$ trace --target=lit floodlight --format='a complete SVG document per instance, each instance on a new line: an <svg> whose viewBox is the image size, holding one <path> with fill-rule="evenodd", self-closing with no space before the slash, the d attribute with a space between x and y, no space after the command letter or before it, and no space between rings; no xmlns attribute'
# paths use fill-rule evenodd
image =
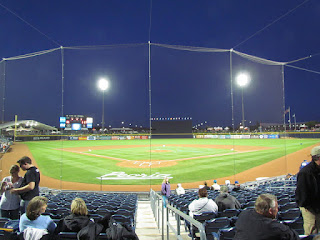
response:
<svg viewBox="0 0 320 240"><path fill-rule="evenodd" d="M101 78L98 82L98 86L100 90L104 91L108 89L109 85L109 83L105 78Z"/></svg>
<svg viewBox="0 0 320 240"><path fill-rule="evenodd" d="M250 80L250 76L246 73L241 73L236 77L236 81L239 86L242 87L246 86L249 82Z"/></svg>

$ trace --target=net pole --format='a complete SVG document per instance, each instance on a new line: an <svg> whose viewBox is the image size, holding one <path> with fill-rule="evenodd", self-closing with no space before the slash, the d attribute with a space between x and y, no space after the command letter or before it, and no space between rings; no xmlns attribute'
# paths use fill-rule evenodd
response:
<svg viewBox="0 0 320 240"><path fill-rule="evenodd" d="M285 82L284 69L284 65L281 66L282 83L282 87L283 101L283 113L284 129L285 137L284 146L285 144L284 148L285 162L285 170L287 171L288 167L287 169L287 161L286 140L287 135L286 130L286 121L285 104L285 85L284 80ZM290 112L289 110L289 114L290 116Z"/></svg>
<svg viewBox="0 0 320 240"><path fill-rule="evenodd" d="M231 102L232 121L232 130L233 134L235 132L234 115L234 105L233 88L233 68L232 55L233 49L230 49L230 80ZM235 155L232 155L235 157L233 158L234 164L234 178L235 180L236 170L236 162ZM233 140L233 149L235 149L234 141L234 137Z"/></svg>
<svg viewBox="0 0 320 240"><path fill-rule="evenodd" d="M6 90L5 92L6 82L6 62L4 59L3 64L3 91L2 95L3 93L2 109L2 116L1 120L3 124L4 123L5 107L5 94Z"/></svg>
<svg viewBox="0 0 320 240"><path fill-rule="evenodd" d="M61 117L65 116L64 115L64 49L61 45ZM62 190L62 183L63 165L63 160L64 156L63 152L63 144L64 142L62 138L61 141L61 151L60 168L60 190ZM61 127L61 137L63 134L63 130Z"/></svg>
<svg viewBox="0 0 320 240"><path fill-rule="evenodd" d="M151 41L148 41L148 75L149 93L149 138L150 138L149 142L149 146L150 152L149 150L150 156L149 154L150 162L150 176L151 174L151 163L152 159L151 150L152 146L151 142L152 132L152 123L151 119L152 115L152 104L151 99L152 101L151 88ZM150 190L151 188L151 177L149 182L150 186Z"/></svg>

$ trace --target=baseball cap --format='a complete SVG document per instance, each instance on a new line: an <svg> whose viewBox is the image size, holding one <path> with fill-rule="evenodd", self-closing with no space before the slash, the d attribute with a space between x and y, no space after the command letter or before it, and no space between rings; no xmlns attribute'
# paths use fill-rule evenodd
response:
<svg viewBox="0 0 320 240"><path fill-rule="evenodd" d="M215 183L217 183L217 180L212 181Z"/></svg>
<svg viewBox="0 0 320 240"><path fill-rule="evenodd" d="M311 150L311 156L320 156L320 146L317 146L315 147Z"/></svg>

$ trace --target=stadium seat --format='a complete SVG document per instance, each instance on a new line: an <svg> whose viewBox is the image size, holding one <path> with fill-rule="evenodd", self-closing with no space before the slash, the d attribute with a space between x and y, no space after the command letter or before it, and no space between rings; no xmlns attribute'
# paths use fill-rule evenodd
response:
<svg viewBox="0 0 320 240"><path fill-rule="evenodd" d="M277 214L279 214L279 220L283 220L281 221L288 220L293 220L300 217L301 215L300 209L298 208L291 208L293 209L289 209L285 211L281 211Z"/></svg>
<svg viewBox="0 0 320 240"><path fill-rule="evenodd" d="M234 228L236 227L232 227L230 228L224 228L219 230L219 238L220 236L219 240L232 240L234 238L236 229Z"/></svg>
<svg viewBox="0 0 320 240"><path fill-rule="evenodd" d="M218 233L220 229L225 228L229 228L230 226L230 219L229 219L226 217L222 217L220 218L216 218L212 220L209 220L205 221L204 226L206 234L208 240L213 239L213 237L212 232L217 233Z"/></svg>
<svg viewBox="0 0 320 240"><path fill-rule="evenodd" d="M68 240L77 239L77 233L75 232L60 232L58 235L59 240Z"/></svg>
<svg viewBox="0 0 320 240"><path fill-rule="evenodd" d="M301 217L297 218L293 220L285 221L284 223L288 225L290 228L295 230L299 235L303 235L304 233L303 223L303 219L304 218Z"/></svg>
<svg viewBox="0 0 320 240"><path fill-rule="evenodd" d="M280 211L284 211L292 208L298 208L298 206L296 202L289 202L283 205L279 205L279 207Z"/></svg>
<svg viewBox="0 0 320 240"><path fill-rule="evenodd" d="M238 216L241 211L240 209L227 209L222 212L219 212L219 217L226 217L230 218L233 217Z"/></svg>

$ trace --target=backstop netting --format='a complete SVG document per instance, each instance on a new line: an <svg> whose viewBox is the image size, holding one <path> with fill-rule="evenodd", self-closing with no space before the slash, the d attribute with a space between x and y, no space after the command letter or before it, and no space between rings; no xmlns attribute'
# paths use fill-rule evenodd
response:
<svg viewBox="0 0 320 240"><path fill-rule="evenodd" d="M291 172L290 161L286 156L318 141L313 140L303 143L284 134L291 127L288 123L288 107L285 103L285 91L285 73L284 64L259 58L231 50L177 46L158 44L130 44L124 45L76 47L64 47L6 59L1 62L1 121L5 123L16 120L32 120L58 129L45 128L41 130L31 121L27 124L21 124L15 128L7 127L2 129L2 135L15 135L14 151L19 152L15 157L22 155L30 155L36 162L42 172L42 183L46 186L62 189L114 190L113 185L118 190L134 190L144 189L160 184L165 176L169 177L172 183L182 183L194 186L213 179L246 181L254 180L259 172L253 169L278 159L275 171L263 172L263 177L275 176ZM88 130L60 128L60 118L67 115L93 117L93 126ZM98 89L97 82L100 77L109 79L109 88L104 92ZM161 121L165 122L170 132L157 132L155 128L159 128ZM247 74L248 84L241 85L239 81L241 74ZM189 127L187 131L179 131L183 127ZM2 169L9 167L2 161ZM127 186L134 185L134 189Z"/></svg>

